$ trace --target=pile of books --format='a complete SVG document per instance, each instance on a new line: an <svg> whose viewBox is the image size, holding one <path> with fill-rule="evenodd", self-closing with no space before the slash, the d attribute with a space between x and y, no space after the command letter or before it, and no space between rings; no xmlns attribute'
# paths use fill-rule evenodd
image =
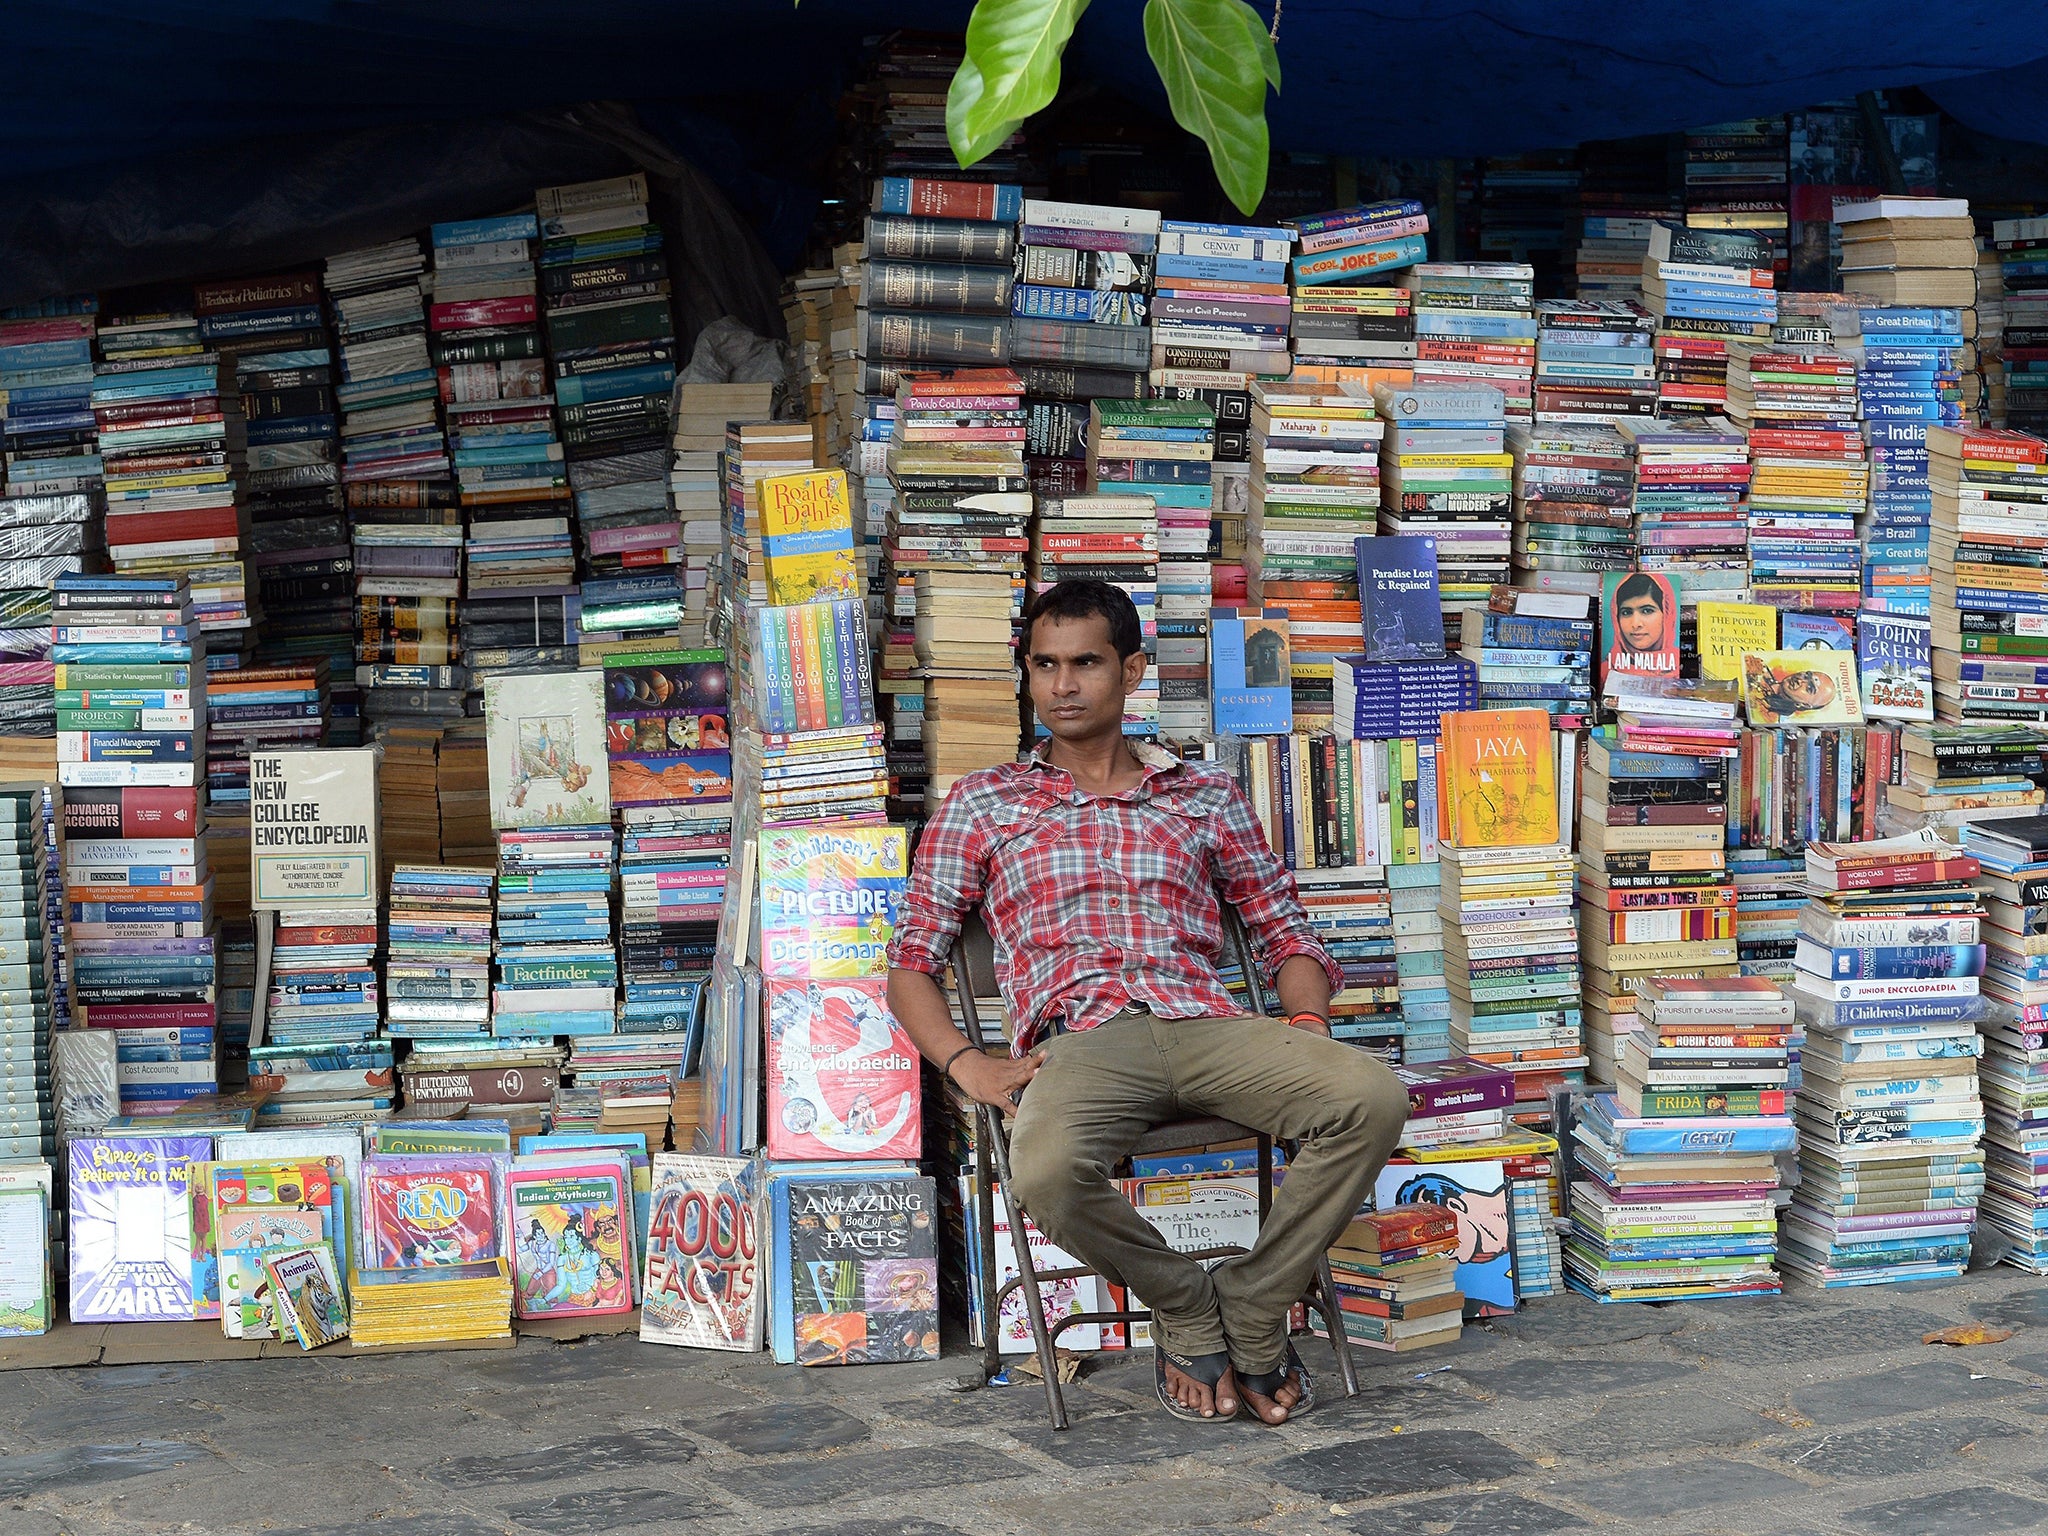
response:
<svg viewBox="0 0 2048 1536"><path fill-rule="evenodd" d="M672 456L669 471L669 504L677 522L683 555L681 572L686 647L702 643L712 577L724 547L724 491L719 462L729 423L765 423L773 419L775 385L678 382L672 401ZM872 489L872 478L862 478L863 489Z"/></svg>
<svg viewBox="0 0 2048 1536"><path fill-rule="evenodd" d="M93 351L99 300L93 295L0 311L0 389L8 397L0 413L0 434L4 434L6 492L12 497L64 495L89 491L101 485L102 471L91 399L94 378Z"/></svg>
<svg viewBox="0 0 2048 1536"><path fill-rule="evenodd" d="M50 652L61 603L54 590L58 577L103 571L101 520L93 497L86 491L40 497L12 497L0 501L0 528L11 546L0 562L0 737L41 743L22 749L34 755L18 765L47 774L54 759L51 739L56 733L54 688L57 672Z"/></svg>
<svg viewBox="0 0 2048 1536"><path fill-rule="evenodd" d="M723 651L706 649L621 655L606 659L605 706L611 802L622 823L620 940L624 994L619 1021L623 1031L685 1034L696 1021L699 993L709 972L721 904L725 901L733 823L729 682Z"/></svg>
<svg viewBox="0 0 2048 1536"><path fill-rule="evenodd" d="M1579 424L1532 426L1518 424L1507 429L1505 443L1513 462L1513 564L1517 586L1547 592L1597 596L1605 571L1633 569L1637 554L1632 506L1636 483L1632 443L1609 424Z"/></svg>
<svg viewBox="0 0 2048 1536"><path fill-rule="evenodd" d="M613 943L611 893L617 841L608 822L600 826L569 826L499 831L495 943L496 970L492 993L491 1031L494 1036L526 1039L613 1033L616 1028L617 958Z"/></svg>
<svg viewBox="0 0 2048 1536"><path fill-rule="evenodd" d="M1286 266L1294 241L1288 229L1161 221L1152 304L1153 352L1185 357L1205 351L1227 366L1210 369L1154 366L1149 376L1154 395L1186 403L1204 403L1213 411L1218 428L1215 457L1240 463L1250 455L1245 430L1251 414L1250 385L1260 375L1283 375L1289 367L1288 345L1291 317Z"/></svg>
<svg viewBox="0 0 2048 1536"><path fill-rule="evenodd" d="M1961 1274L1985 1176L1981 1140L1986 1127L1974 1052L1975 1021L1981 1014L1985 948L1947 939L1971 918L1981 924L1985 911L1969 883L1980 873L1979 861L1925 830L1859 844L1812 844L1805 851L1807 880L1818 890L1803 926L1792 993L1806 1028L1797 1105L1801 1180L1781 1229L1780 1258L1789 1271L1822 1286L1866 1285ZM1941 1055L1950 1039L1970 1044L1966 1054Z"/></svg>
<svg viewBox="0 0 2048 1536"><path fill-rule="evenodd" d="M1767 339L1776 318L1775 276L1768 239L1725 229L1684 228L1661 220L1652 226L1642 265L1644 304L1657 320L1656 359L1660 417L1718 416L1725 412L1728 345L1730 338Z"/></svg>
<svg viewBox="0 0 2048 1536"><path fill-rule="evenodd" d="M1246 523L1247 600L1254 606L1286 612L1295 661L1295 718L1303 730L1329 716L1330 704L1320 690L1320 673L1335 655L1351 652L1361 634L1359 540L1375 535L1380 497L1379 454L1387 430L1368 394L1261 379L1253 387L1250 511Z"/></svg>
<svg viewBox="0 0 2048 1536"><path fill-rule="evenodd" d="M291 1048L366 1043L377 1035L381 1019L381 990L378 972L379 931L375 904L356 908L337 908L311 912L278 912L272 949L265 1017L265 1040L271 1046ZM382 1049L388 1087L390 1056L388 1044Z"/></svg>
<svg viewBox="0 0 2048 1536"><path fill-rule="evenodd" d="M1588 598L1558 591L1539 595L1516 588L1495 588L1484 610L1467 610L1462 619L1460 655L1475 663L1478 707L1496 709L1542 709L1551 715L1554 729L1570 732L1591 725L1594 711L1593 652L1597 641Z"/></svg>
<svg viewBox="0 0 2048 1536"><path fill-rule="evenodd" d="M1856 524L1868 501L1870 472L1859 418L1855 362L1830 346L1775 347L1731 341L1729 345L1728 417L1748 432L1752 463L1748 508L1750 589L1757 600L1782 608L1854 611L1862 599L1861 557Z"/></svg>
<svg viewBox="0 0 2048 1536"><path fill-rule="evenodd" d="M1410 268L1426 259L1429 222L1422 202L1398 198L1285 220L1300 246L1291 263L1290 274L1298 295L1309 289L1362 287L1383 273ZM1296 348L1304 354L1317 354L1319 349L1311 345Z"/></svg>
<svg viewBox="0 0 2048 1536"><path fill-rule="evenodd" d="M1793 1006L1776 984L1760 977L1691 979L1652 977L1641 983L1641 1028L1624 1038L1624 1077L1616 1094L1598 1094L1581 1103L1572 1128L1575 1178L1567 1199L1571 1223L1565 1246L1567 1284L1600 1301L1693 1299L1778 1293L1782 1285L1776 1272L1778 1159L1795 1149L1798 1135L1784 1101Z"/></svg>
<svg viewBox="0 0 2048 1536"><path fill-rule="evenodd" d="M510 1338L513 1286L507 1262L502 1256L489 1259L406 1268L356 1269L350 1276L350 1336L356 1348Z"/></svg>
<svg viewBox="0 0 2048 1536"><path fill-rule="evenodd" d="M770 601L758 483L768 476L793 474L813 467L813 441L807 424L783 422L735 422L726 429L724 448L725 539L720 574L721 592L733 601L764 604Z"/></svg>
<svg viewBox="0 0 2048 1536"><path fill-rule="evenodd" d="M1443 262L1418 264L1402 277L1402 286L1412 294L1417 343L1413 378L1418 387L1479 380L1501 392L1505 418L1521 421L1532 420L1538 322L1534 311L1534 269L1520 262L1478 263Z"/></svg>
<svg viewBox="0 0 2048 1536"><path fill-rule="evenodd" d="M1504 431L1509 413L1507 398L1495 384L1462 382L1422 383L1411 386L1381 382L1372 388L1378 414L1387 421L1390 440L1382 446L1380 533L1430 536L1436 543L1439 584L1447 631L1459 632L1462 611L1484 605L1493 586L1508 583L1513 529L1512 457L1504 449ZM1488 451L1435 450L1435 441L1483 441L1502 445ZM1534 320L1526 322L1533 342Z"/></svg>
<svg viewBox="0 0 2048 1536"><path fill-rule="evenodd" d="M1603 422L1625 417L1646 418L1656 413L1658 400L1654 354L1654 318L1634 300L1550 299L1538 302L1533 409L1535 422L1545 425Z"/></svg>
<svg viewBox="0 0 2048 1536"><path fill-rule="evenodd" d="M789 606L750 608L745 629L737 632L729 669L735 686L733 747L734 803L758 803L763 825L831 817L881 816L889 787L882 730L876 715L865 605L860 599L843 598ZM799 658L832 656L833 666L798 670Z"/></svg>
<svg viewBox="0 0 2048 1536"><path fill-rule="evenodd" d="M1462 1332L1464 1298L1456 1283L1459 1236L1457 1217L1442 1204L1399 1205L1359 1215L1331 1247L1328 1254L1347 1338L1373 1348L1401 1352L1453 1340Z"/></svg>
<svg viewBox="0 0 2048 1536"><path fill-rule="evenodd" d="M1112 370L1143 374L1151 365L1153 340L1143 288L1082 286L1032 282L1027 278L1010 289L1009 360L1016 363ZM1040 262L1064 269L1065 259L1039 254L1043 250L1079 252L1091 258L1154 257L1158 251L1161 220L1158 211L1023 198L1020 260L1027 275ZM970 361L957 358L933 358L937 361ZM999 353L986 360L1004 361Z"/></svg>
<svg viewBox="0 0 2048 1536"><path fill-rule="evenodd" d="M1789 125L1783 115L1741 119L1692 129L1685 136L1684 188L1687 225L1696 230L1755 230L1776 262L1784 260L1788 225Z"/></svg>
<svg viewBox="0 0 2048 1536"><path fill-rule="evenodd" d="M5 1109L0 1111L0 1155L7 1159L43 1157L55 1147L58 1128L50 1078L53 1031L70 1021L61 1011L64 955L63 929L51 907L52 867L56 860L57 794L41 784L0 785L0 816L4 816L13 841L6 860L6 877L14 914L8 919L8 948L0 972L0 983L11 1003L4 1033L7 1048L0 1080L6 1090ZM213 1034L208 1028L194 1033L189 1049L176 1033L166 1040L133 1035L127 1061L115 1061L123 1099L143 1091L157 1074L176 1082L194 1067L184 1054L206 1052L199 1066L211 1070ZM0 1174L0 1184L12 1188L12 1180ZM99 941L74 938L72 945Z"/></svg>
<svg viewBox="0 0 2048 1536"><path fill-rule="evenodd" d="M1746 511L1753 445L1738 428L1716 413L1678 419L1625 423L1620 430L1634 448L1636 481L1634 501L1638 569L1668 573L1680 599L1682 619L1702 601L1741 594L1749 581L1749 525Z"/></svg>
<svg viewBox="0 0 2048 1536"><path fill-rule="evenodd" d="M872 185L864 246L852 247L858 266L854 293L859 302L851 318L858 371L850 377L854 397L893 395L898 372L907 367L986 366L1007 362L1011 355L1010 305L1017 246L1016 222L1023 208L1022 186L1011 183L950 181L911 175L881 177ZM897 268L886 283L867 281L874 264Z"/></svg>
<svg viewBox="0 0 2048 1536"><path fill-rule="evenodd" d="M2036 633L2048 611L2048 583L2041 563L2048 552L2048 441L2011 429L1933 427L1926 432L1931 494L1930 576L1937 716L1950 721L2041 720L2048 717L2048 694L2042 693L2041 660L2048 655L2048 640Z"/></svg>
<svg viewBox="0 0 2048 1536"><path fill-rule="evenodd" d="M2048 433L2048 218L1995 219L1990 229L1999 264L2002 289L2000 351L2002 362L1998 400L2003 408L1996 423L2021 432Z"/></svg>
<svg viewBox="0 0 2048 1536"><path fill-rule="evenodd" d="M487 1033L491 1010L490 966L494 876L490 871L401 864L391 872L384 999L384 1030L388 1036L416 1041L446 1039L469 1040Z"/></svg>
<svg viewBox="0 0 2048 1536"><path fill-rule="evenodd" d="M1843 291L1868 305L1971 308L1976 298L1978 255L1974 224L1966 198L1888 195L1864 200L1837 202L1834 211L1842 251L1839 266Z"/></svg>

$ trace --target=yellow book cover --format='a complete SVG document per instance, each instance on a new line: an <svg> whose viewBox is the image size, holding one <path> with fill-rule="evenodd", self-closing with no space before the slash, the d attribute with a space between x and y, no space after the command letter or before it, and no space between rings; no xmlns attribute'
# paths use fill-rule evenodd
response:
<svg viewBox="0 0 2048 1536"><path fill-rule="evenodd" d="M1702 601L1698 606L1698 642L1701 674L1713 680L1740 680L1744 674L1744 658L1749 654L1770 652L1777 648L1778 612L1766 604Z"/></svg>
<svg viewBox="0 0 2048 1536"><path fill-rule="evenodd" d="M771 602L780 605L810 602L821 597L860 596L861 584L855 553L848 482L844 471L833 469L764 477L758 486L763 547Z"/></svg>
<svg viewBox="0 0 2048 1536"><path fill-rule="evenodd" d="M1455 846L1472 848L1544 845L1557 842L1559 822L1555 758L1549 714L1542 710L1460 711L1444 716L1443 752L1449 759L1450 829Z"/></svg>

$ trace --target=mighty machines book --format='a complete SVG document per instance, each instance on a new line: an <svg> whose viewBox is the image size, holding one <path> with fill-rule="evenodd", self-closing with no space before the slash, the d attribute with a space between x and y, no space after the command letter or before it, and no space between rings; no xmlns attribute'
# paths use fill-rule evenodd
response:
<svg viewBox="0 0 2048 1536"><path fill-rule="evenodd" d="M535 827L604 825L611 820L603 673L590 671L492 676L485 681L485 717L492 826L500 830Z"/></svg>
<svg viewBox="0 0 2048 1536"><path fill-rule="evenodd" d="M643 1285L640 1338L647 1342L748 1352L761 1348L762 1282L757 1196L758 1165L749 1159L661 1153L654 1156L650 1225Z"/></svg>

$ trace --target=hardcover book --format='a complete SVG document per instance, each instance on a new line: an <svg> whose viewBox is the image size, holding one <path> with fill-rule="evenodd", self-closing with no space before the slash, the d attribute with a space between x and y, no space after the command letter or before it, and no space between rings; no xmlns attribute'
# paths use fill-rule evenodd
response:
<svg viewBox="0 0 2048 1536"><path fill-rule="evenodd" d="M611 820L611 806L605 749L604 676L595 670L495 676L485 679L485 711L491 823L498 830L532 827L605 825Z"/></svg>
<svg viewBox="0 0 2048 1536"><path fill-rule="evenodd" d="M777 1362L810 1365L885 1363L939 1358L936 1243L938 1216L934 1180L879 1164L870 1170L847 1165L831 1172L772 1174L769 1181L769 1223L774 1249L771 1344Z"/></svg>
<svg viewBox="0 0 2048 1536"><path fill-rule="evenodd" d="M1446 655L1435 539L1428 536L1361 536L1355 543L1365 654L1370 663L1442 658Z"/></svg>
<svg viewBox="0 0 2048 1536"><path fill-rule="evenodd" d="M768 1156L775 1161L818 1161L838 1158L916 1160L921 1150L918 1053L887 1007L883 978L833 981L767 980L764 985L767 1018Z"/></svg>
<svg viewBox="0 0 2048 1536"><path fill-rule="evenodd" d="M1859 613L1856 624L1856 656L1864 713L1868 718L1928 721L1935 719L1931 620L1924 618L1873 612Z"/></svg>
<svg viewBox="0 0 2048 1536"><path fill-rule="evenodd" d="M627 1212L627 1195L618 1165L514 1165L506 1179L511 1221L515 1311L523 1318L612 1314L631 1310L632 1224Z"/></svg>
<svg viewBox="0 0 2048 1536"><path fill-rule="evenodd" d="M280 1335L292 1338L304 1349L312 1350L349 1335L349 1320L332 1247L325 1242L266 1253L263 1259L273 1314L278 1321Z"/></svg>
<svg viewBox="0 0 2048 1536"><path fill-rule="evenodd" d="M758 855L761 881L761 966L764 976L835 979L884 976L886 952L908 883L907 836L902 827L837 825L803 828L768 828L760 834Z"/></svg>
<svg viewBox="0 0 2048 1536"><path fill-rule="evenodd" d="M457 1265L496 1258L501 1252L494 1177L489 1165L477 1158L451 1157L443 1159L401 1157L365 1160L362 1182L365 1266L383 1269Z"/></svg>
<svg viewBox="0 0 2048 1536"><path fill-rule="evenodd" d="M192 1229L187 1171L210 1156L210 1136L164 1137L80 1137L70 1143L68 1248L70 1285L68 1314L73 1323L124 1321L189 1321L193 1315Z"/></svg>
<svg viewBox="0 0 2048 1536"><path fill-rule="evenodd" d="M754 1161L746 1159L675 1154L655 1154L640 1334L642 1341L749 1352L761 1346L761 1278Z"/></svg>

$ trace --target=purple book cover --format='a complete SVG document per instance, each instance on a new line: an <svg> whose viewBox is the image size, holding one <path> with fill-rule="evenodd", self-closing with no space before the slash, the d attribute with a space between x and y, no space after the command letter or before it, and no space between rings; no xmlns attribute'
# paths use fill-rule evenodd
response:
<svg viewBox="0 0 2048 1536"><path fill-rule="evenodd" d="M1469 1113L1512 1105L1515 1095L1513 1073L1466 1056L1427 1064L1405 1063L1394 1069L1409 1094L1411 1117L1426 1118L1455 1113Z"/></svg>
<svg viewBox="0 0 2048 1536"><path fill-rule="evenodd" d="M191 1218L187 1182L188 1168L212 1156L212 1139L203 1136L83 1137L71 1142L69 1173L69 1316L73 1323L120 1321L190 1321L194 1316Z"/></svg>

